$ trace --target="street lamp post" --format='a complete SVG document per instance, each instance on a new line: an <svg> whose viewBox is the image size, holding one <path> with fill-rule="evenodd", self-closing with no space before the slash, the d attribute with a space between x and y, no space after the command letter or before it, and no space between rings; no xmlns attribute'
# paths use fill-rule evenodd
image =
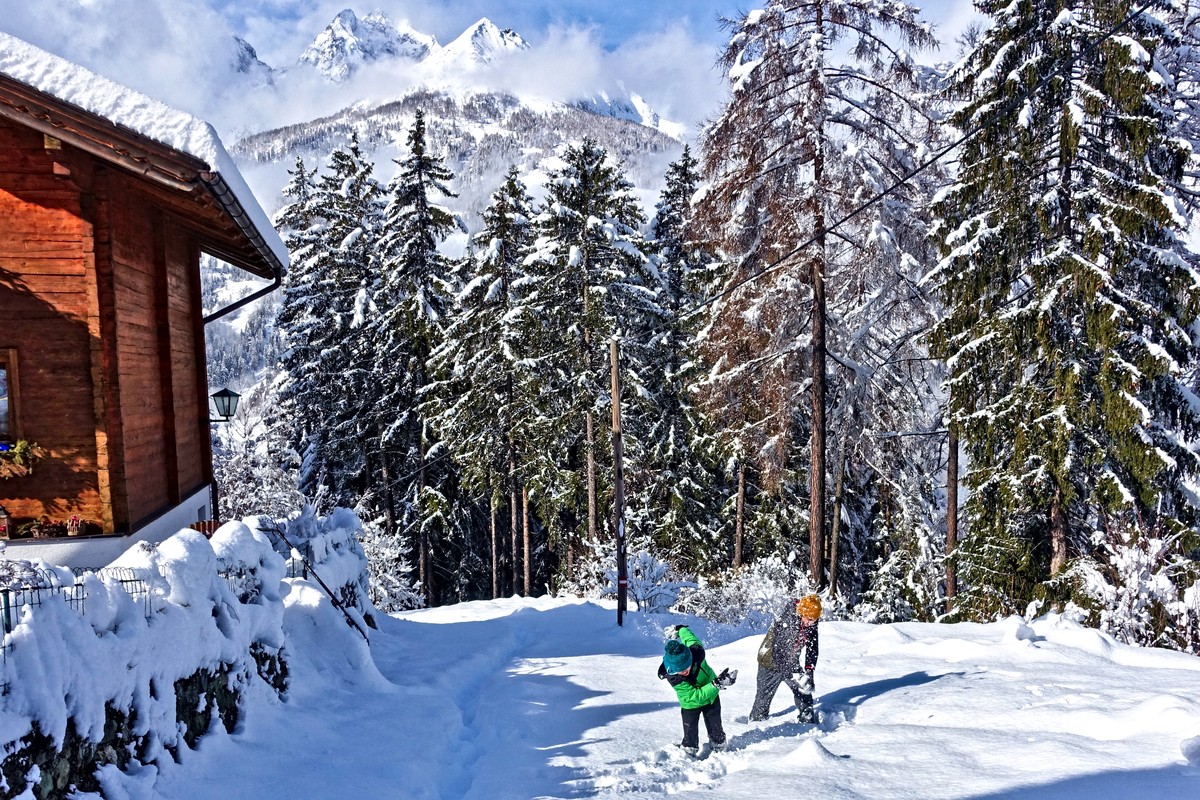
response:
<svg viewBox="0 0 1200 800"><path fill-rule="evenodd" d="M211 395L219 419L209 419L212 423L228 422L235 415L240 397L238 393L234 392L227 388L224 388Z"/></svg>
<svg viewBox="0 0 1200 800"><path fill-rule="evenodd" d="M227 388L222 388L210 396L214 404L217 415L216 419L211 416L208 421L212 424L229 422L236 413L240 395ZM210 484L211 490L212 520L214 524L219 522L219 490L215 470Z"/></svg>

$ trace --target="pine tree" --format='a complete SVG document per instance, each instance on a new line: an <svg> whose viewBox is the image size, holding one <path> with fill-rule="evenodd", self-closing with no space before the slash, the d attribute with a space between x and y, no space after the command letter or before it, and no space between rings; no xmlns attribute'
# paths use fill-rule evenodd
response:
<svg viewBox="0 0 1200 800"><path fill-rule="evenodd" d="M605 490L597 461L608 457L608 438L599 434L597 420L608 408L608 340L615 335L630 344L622 352L625 383L636 393L649 330L662 315L658 304L659 278L638 229L644 221L622 172L595 143L587 140L562 152L563 167L551 175L544 204L536 220L537 239L527 265L529 277L523 304L529 309L522 322L522 353L538 360L534 381L539 429L555 433L567 457L564 463L551 453L541 453L526 477L538 498L543 520L551 522L562 538L560 549L568 576L578 535L596 541L601 524L599 502Z"/></svg>
<svg viewBox="0 0 1200 800"><path fill-rule="evenodd" d="M889 42L919 49L935 42L913 6L873 0L772 0L738 20L722 58L732 84L732 98L703 136L705 171L713 181L699 208L730 261L731 277L724 295L715 305L703 341L712 370L705 386L709 404L731 419L729 450L743 485L747 461L755 465L759 483L769 493L777 493L794 472L792 440L807 429L809 437L809 578L817 587L825 584L827 382L826 353L836 342L827 336L827 284L839 280L837 254L844 241L851 249L868 250L867 236L889 236L894 242L905 238L889 230L893 221L876 208L852 229L828 230L833 221L869 195L868 187L886 176L897 177L894 149L916 150L890 110L907 114L906 101L915 88L912 59ZM848 50L845 63L834 61L838 51ZM806 410L798 401L807 393L811 402Z"/></svg>
<svg viewBox="0 0 1200 800"><path fill-rule="evenodd" d="M970 460L968 506L973 537L965 543L963 573L970 590L968 613L1011 613L1045 590L1039 583L1063 570L1071 557L1088 551L1093 531L1190 525L1196 513L1185 484L1198 468L1191 448L1200 420L1199 406L1182 379L1197 361L1190 331L1200 300L1193 256L1181 240L1185 224L1176 187L1192 154L1175 132L1172 86L1157 57L1169 32L1154 16L1133 12L1133 3L1034 1L1015 4L984 2L978 6L995 21L955 76L957 92L968 100L953 122L962 130L979 130L963 147L959 180L939 203L945 254L939 279L948 314L939 334L940 353L951 363L951 414ZM1170 11L1166 2L1151 7L1158 13ZM1121 33L1104 38L1123 19Z"/></svg>
<svg viewBox="0 0 1200 800"><path fill-rule="evenodd" d="M373 275L373 252L379 236L381 190L354 136L348 146L331 153L326 173L314 180L299 163L285 192L290 201L280 216L293 257L279 323L285 339L279 418L291 427L292 444L301 455L300 487L306 496L319 499L322 505L356 506L371 486L367 463L369 443L363 438L360 423L364 413L371 408L371 398L363 395L365 373L372 361L364 326L365 305Z"/></svg>
<svg viewBox="0 0 1200 800"><path fill-rule="evenodd" d="M440 158L427 150L424 114L418 112L407 138L409 157L397 161L398 170L386 189L390 198L382 218L385 232L378 247L382 279L374 298L377 313L371 323L376 345L372 378L380 388L378 407L386 416L373 423L382 446L381 468L388 486L387 508L399 501L402 507L398 517L404 531L415 530L419 581L429 603L436 603L439 596L434 577L435 561L448 570L458 561L448 556L441 561L433 549L454 539L465 541L453 510L458 489L447 451L435 438L420 405L434 379L427 368L431 356L440 344L455 292L455 280L450 263L437 248L459 224L450 212L436 204L436 199L455 196L446 185L453 177Z"/></svg>
<svg viewBox="0 0 1200 800"><path fill-rule="evenodd" d="M432 353L431 370L442 378L432 386L424 407L440 440L449 448L460 467L463 485L472 497L480 498L488 505L493 596L499 596L505 584L515 591L519 583L517 578L520 499L517 464L525 461L531 450L520 424L530 413L526 394L527 368L518 362L517 320L521 317L518 289L524 273L523 263L534 241L532 202L514 166L482 215L484 229L474 236L474 256L465 264L465 285L458 296L442 342ZM507 505L507 527L512 540L510 582L501 580L501 554L508 551L498 513Z"/></svg>
<svg viewBox="0 0 1200 800"><path fill-rule="evenodd" d="M644 532L657 551L685 571L714 571L725 563L727 554L719 542L718 472L714 437L689 388L701 375L695 334L702 316L696 314L714 258L707 243L692 240L691 201L701 183L697 161L686 145L680 158L669 166L651 230L663 286L661 303L665 314L662 326L654 332L644 375L649 392L646 404L654 410L628 421L640 454L640 469L625 471L629 479L629 528Z"/></svg>

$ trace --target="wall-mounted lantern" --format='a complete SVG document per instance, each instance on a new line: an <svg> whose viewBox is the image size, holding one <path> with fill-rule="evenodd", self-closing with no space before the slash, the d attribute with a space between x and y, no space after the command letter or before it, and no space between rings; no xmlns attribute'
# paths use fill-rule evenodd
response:
<svg viewBox="0 0 1200 800"><path fill-rule="evenodd" d="M209 420L211 422L217 423L230 421L236 412L240 395L226 388L224 388L211 395L217 414L219 418Z"/></svg>
<svg viewBox="0 0 1200 800"><path fill-rule="evenodd" d="M8 539L9 533L9 522L10 518L7 509L0 504L0 535Z"/></svg>

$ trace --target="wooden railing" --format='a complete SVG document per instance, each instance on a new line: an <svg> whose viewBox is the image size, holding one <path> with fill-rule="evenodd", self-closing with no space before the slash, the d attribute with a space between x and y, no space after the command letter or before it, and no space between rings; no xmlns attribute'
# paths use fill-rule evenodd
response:
<svg viewBox="0 0 1200 800"><path fill-rule="evenodd" d="M191 523L190 528L203 533L206 537L210 538L221 525L220 521L214 520L200 520L195 522Z"/></svg>

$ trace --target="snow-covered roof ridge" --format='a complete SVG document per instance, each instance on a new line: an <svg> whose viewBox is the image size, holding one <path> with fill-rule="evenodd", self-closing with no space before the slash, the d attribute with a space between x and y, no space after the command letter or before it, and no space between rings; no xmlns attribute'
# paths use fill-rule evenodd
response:
<svg viewBox="0 0 1200 800"><path fill-rule="evenodd" d="M40 92L179 152L204 162L216 181L226 185L264 243L283 267L289 262L287 250L267 215L251 191L211 125L186 112L174 108L6 33L0 31L0 73Z"/></svg>

